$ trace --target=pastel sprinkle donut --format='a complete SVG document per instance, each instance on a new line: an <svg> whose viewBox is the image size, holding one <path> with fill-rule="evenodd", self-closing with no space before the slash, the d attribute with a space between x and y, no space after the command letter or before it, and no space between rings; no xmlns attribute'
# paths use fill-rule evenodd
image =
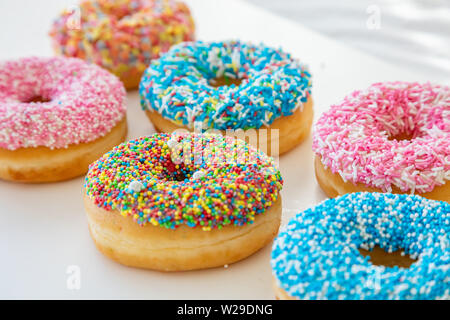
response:
<svg viewBox="0 0 450 320"><path fill-rule="evenodd" d="M429 200L418 196L364 192L349 194L333 199L329 199L315 207L300 213L293 218L274 241L271 261L277 297L283 299L450 299L450 244L448 236L450 232L450 205L445 202ZM374 250L377 246L388 252L402 251L412 259L417 259L408 267L375 265L368 256L364 257L359 250Z"/></svg>
<svg viewBox="0 0 450 320"><path fill-rule="evenodd" d="M90 65L80 59L59 57L53 58L32 57L0 62L0 178L14 181L35 182L57 181L84 174L91 162L125 138L127 129L125 115L125 90L122 84L114 75L94 65Z"/></svg>
<svg viewBox="0 0 450 320"><path fill-rule="evenodd" d="M258 151L241 140L210 134L175 133L171 134L157 134L141 138L119 145L92 164L87 175L85 186L86 191L85 204L92 236L100 251L115 260L127 265L167 271L206 268L228 264L243 259L271 241L279 227L281 212L281 199L279 195L282 185L280 173L274 165L273 159Z"/></svg>
<svg viewBox="0 0 450 320"><path fill-rule="evenodd" d="M174 46L158 59L152 62L142 78L140 85L141 105L158 131L169 132L182 128L192 130L199 125L201 130L210 128L224 131L228 129L279 129L280 153L286 152L305 138L309 132L312 120L311 77L307 67L287 53L262 45L253 45L237 41L215 42L206 42L198 41L182 43Z"/></svg>
<svg viewBox="0 0 450 320"><path fill-rule="evenodd" d="M416 193L427 198L450 202L450 114L450 90L448 86L402 82L375 83L367 89L353 92L323 114L315 125L313 137L313 149L316 155L316 176L323 190L331 197L357 191L369 191L403 193Z"/></svg>
<svg viewBox="0 0 450 320"><path fill-rule="evenodd" d="M81 58L105 68L118 76L123 82L127 89L137 88L141 76L150 61L169 49L171 45L182 41L193 40L194 36L194 24L189 9L182 1L168 0L82 0L76 10L67 9L55 20L50 32L55 52L62 55Z"/></svg>

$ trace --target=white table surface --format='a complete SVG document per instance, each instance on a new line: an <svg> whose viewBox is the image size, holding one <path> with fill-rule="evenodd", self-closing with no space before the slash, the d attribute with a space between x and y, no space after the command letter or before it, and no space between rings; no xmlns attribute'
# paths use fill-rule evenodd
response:
<svg viewBox="0 0 450 320"><path fill-rule="evenodd" d="M270 245L242 262L223 268L200 271L172 273L162 273L125 267L110 260L97 251L89 235L82 200L81 190L84 179L79 178L66 182L38 185L29 185L0 182L0 298L47 298L78 299L82 298L171 299L273 299L270 265ZM388 80L431 80L389 64L349 48L306 29L295 23L273 15L259 8L240 1L188 0L197 25L197 39L209 40L241 39L283 48L310 65L313 76L313 97L315 101L315 117L352 90L366 87L372 82ZM52 18L66 5L74 1L50 0L18 0L14 1L0 1L0 59L21 57L29 55L52 55L50 44L47 34ZM311 138L280 159L281 172L285 181L283 191L283 222L296 213L325 199L314 178ZM129 139L155 132L139 107L139 97L137 91L128 93ZM67 286L67 268L72 265L80 267L81 285L80 290L70 290Z"/></svg>
<svg viewBox="0 0 450 320"><path fill-rule="evenodd" d="M297 0L245 0L297 22L311 29L338 40L352 47L381 58L390 63L422 73L450 85L450 0L436 0L432 1L422 0L348 0L342 1L328 0L301 1Z"/></svg>

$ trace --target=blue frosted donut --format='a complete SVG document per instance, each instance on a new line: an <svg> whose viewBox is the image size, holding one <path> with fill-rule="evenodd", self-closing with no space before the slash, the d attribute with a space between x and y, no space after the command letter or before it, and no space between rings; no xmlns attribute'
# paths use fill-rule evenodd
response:
<svg viewBox="0 0 450 320"><path fill-rule="evenodd" d="M268 126L279 117L291 115L297 108L301 108L311 94L311 76L307 68L287 53L260 45L256 46L235 41L206 43L200 41L182 43L174 46L157 60L153 61L142 77L140 85L141 106L145 110L157 111L162 117L182 126L193 128L195 122L203 123L204 128L214 128L220 130L258 128L264 125ZM210 80L219 78L243 80L238 87L234 84L215 87L210 84Z"/></svg>
<svg viewBox="0 0 450 320"><path fill-rule="evenodd" d="M450 299L450 246L449 242L450 224L450 205L444 202L429 200L418 196L375 193L354 193L325 201L315 207L300 213L291 220L274 242L271 263L277 286L282 289L291 297L299 299ZM378 266L371 263L368 257L363 257L357 249L362 248L372 248L377 245L389 252L400 250L418 259L408 268Z"/></svg>

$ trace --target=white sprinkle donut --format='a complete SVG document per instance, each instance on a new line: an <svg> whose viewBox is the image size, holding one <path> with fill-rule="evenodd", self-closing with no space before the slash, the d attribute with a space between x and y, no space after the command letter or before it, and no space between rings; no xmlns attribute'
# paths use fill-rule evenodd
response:
<svg viewBox="0 0 450 320"><path fill-rule="evenodd" d="M316 176L322 188L331 197L357 191L371 191L401 193L416 193L428 198L450 202L450 114L450 90L448 86L402 82L375 83L365 91L355 91L338 104L333 106L321 116L314 129L313 142L313 149L316 154Z"/></svg>
<svg viewBox="0 0 450 320"><path fill-rule="evenodd" d="M119 79L97 66L88 64L79 59L71 58L44 58L32 57L10 61L0 62L0 178L8 180L28 182L43 182L63 180L84 174L87 170L90 163L117 144L125 139L127 128L125 114L126 109L124 104L125 90Z"/></svg>

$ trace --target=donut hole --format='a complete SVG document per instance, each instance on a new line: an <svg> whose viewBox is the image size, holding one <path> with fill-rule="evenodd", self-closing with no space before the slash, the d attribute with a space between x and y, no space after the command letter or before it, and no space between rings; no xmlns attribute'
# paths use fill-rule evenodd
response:
<svg viewBox="0 0 450 320"><path fill-rule="evenodd" d="M171 181L180 182L184 181L188 178L186 174L182 172L173 172L167 176L166 179L166 180Z"/></svg>
<svg viewBox="0 0 450 320"><path fill-rule="evenodd" d="M209 80L209 84L213 87L218 88L218 87L229 86L233 85L238 86L242 83L243 79L238 78L224 77L220 77L216 78L213 78Z"/></svg>
<svg viewBox="0 0 450 320"><path fill-rule="evenodd" d="M48 98L41 95L34 95L32 96L22 100L22 102L27 103L46 103L51 101L52 100Z"/></svg>
<svg viewBox="0 0 450 320"><path fill-rule="evenodd" d="M184 181L192 176L192 175L191 171L183 165L179 165L178 167L174 164L171 162L163 164L162 163L163 168L164 168L159 177L160 180L167 181L181 182Z"/></svg>
<svg viewBox="0 0 450 320"><path fill-rule="evenodd" d="M378 246L375 246L372 250L368 250L360 248L359 251L361 255L365 257L369 257L370 261L373 265L391 267L397 266L403 268L409 268L416 260L407 255L402 255L400 250L395 251L390 253Z"/></svg>
<svg viewBox="0 0 450 320"><path fill-rule="evenodd" d="M388 140L394 141L392 140L399 141L409 141L413 139L414 138L414 134L411 132L401 132L399 133L394 135L390 135L388 136Z"/></svg>

